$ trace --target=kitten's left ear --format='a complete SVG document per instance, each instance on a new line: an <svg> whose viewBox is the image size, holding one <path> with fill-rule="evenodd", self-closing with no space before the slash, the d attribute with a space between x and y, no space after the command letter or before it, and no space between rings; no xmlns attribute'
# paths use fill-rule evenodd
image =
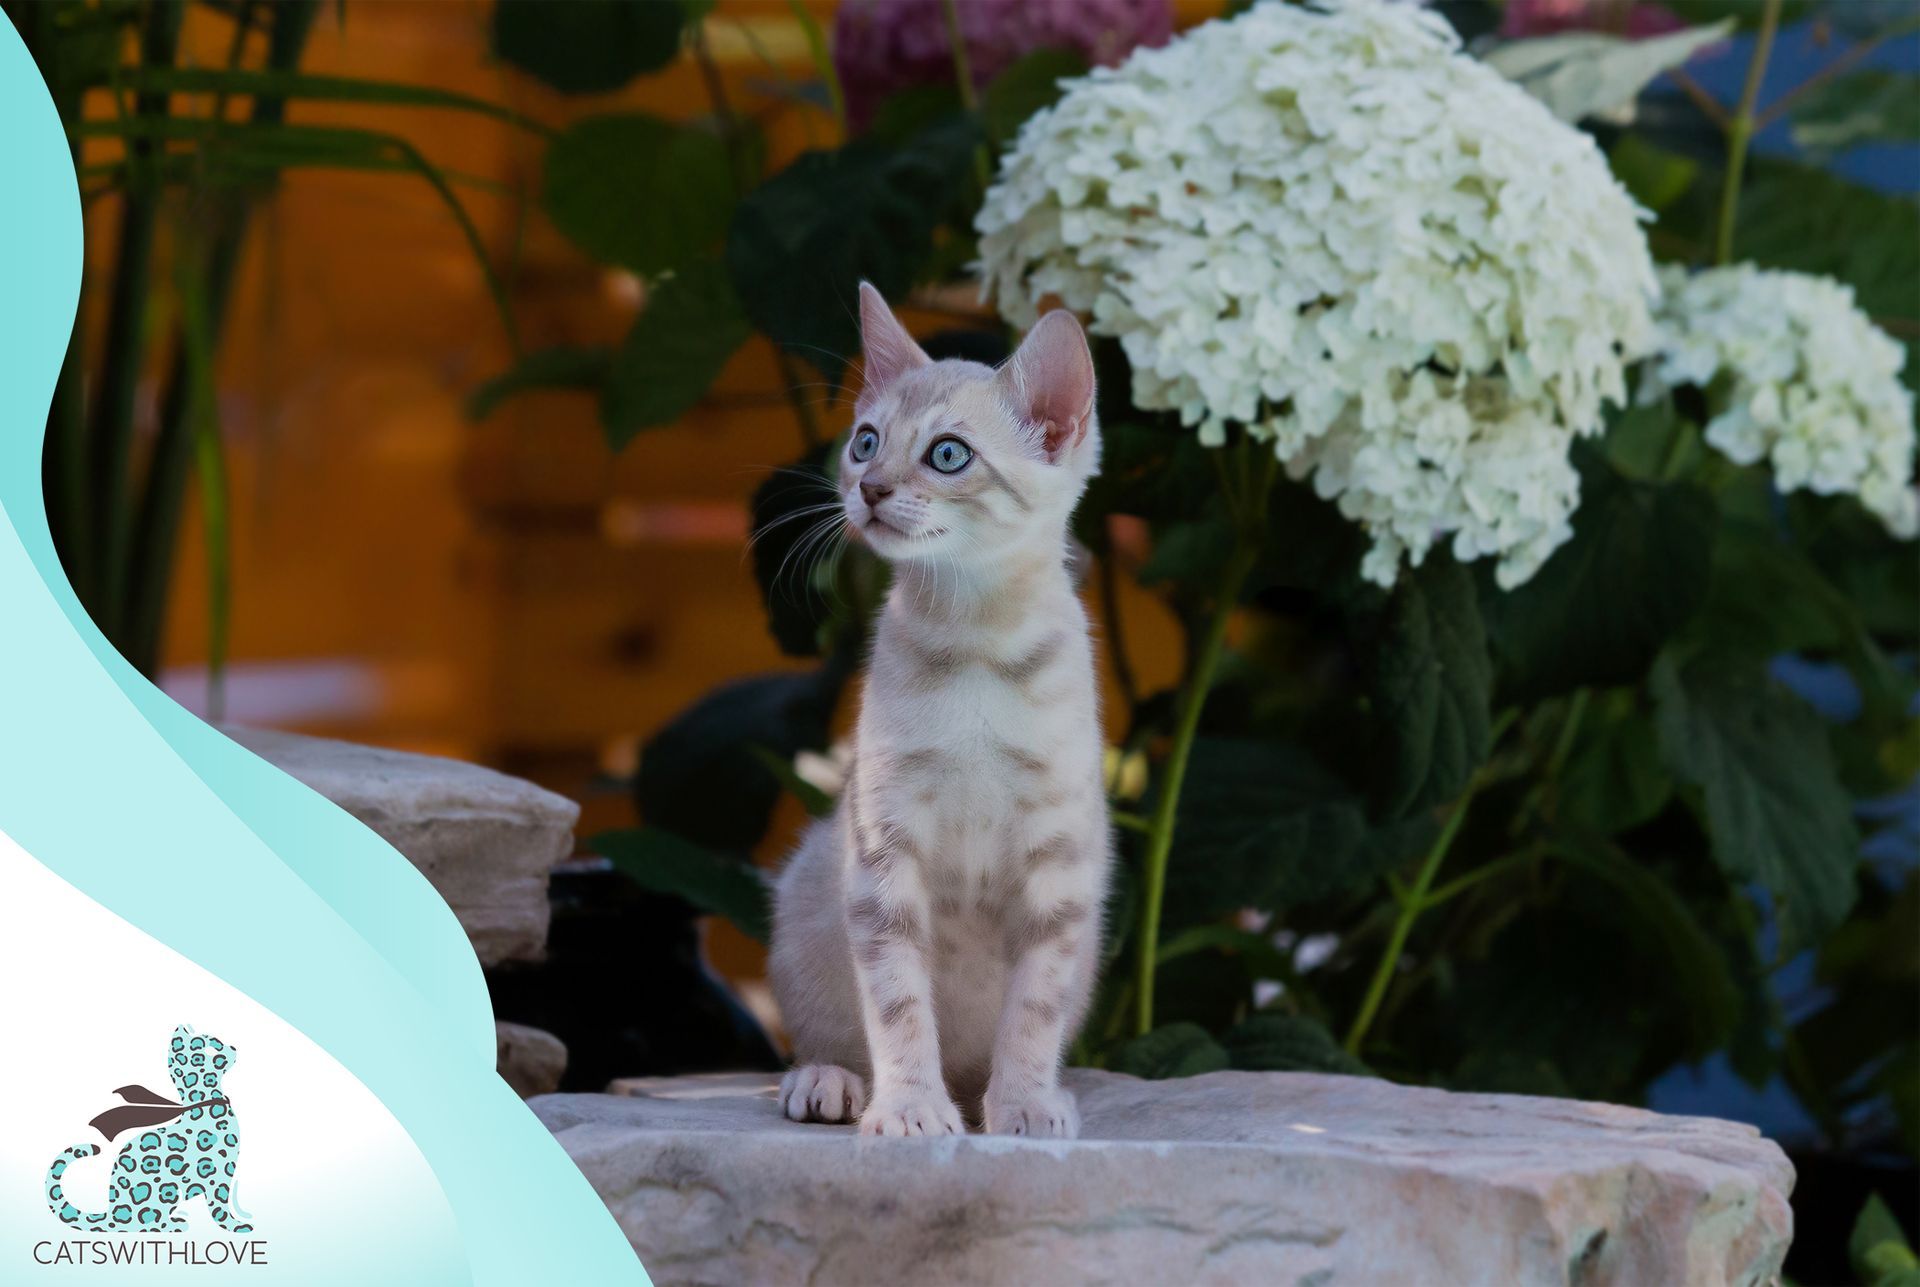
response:
<svg viewBox="0 0 1920 1287"><path fill-rule="evenodd" d="M1085 333L1072 313L1063 309L1045 313L997 375L1003 391L1020 417L1039 431L1048 461L1056 464L1085 440L1093 418L1095 383L1093 362Z"/></svg>

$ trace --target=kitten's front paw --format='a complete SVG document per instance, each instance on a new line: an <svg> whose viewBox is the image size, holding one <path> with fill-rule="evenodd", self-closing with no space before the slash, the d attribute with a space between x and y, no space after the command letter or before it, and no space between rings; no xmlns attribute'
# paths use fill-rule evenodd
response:
<svg viewBox="0 0 1920 1287"><path fill-rule="evenodd" d="M861 1077L840 1066L832 1065L804 1065L790 1070L783 1079L779 1091L779 1102L784 1115L797 1122L850 1123L859 1116L866 1103L865 1085Z"/></svg>
<svg viewBox="0 0 1920 1287"><path fill-rule="evenodd" d="M1056 1088L1000 1097L989 1090L984 1103L985 1128L988 1133L1047 1138L1077 1138L1079 1131L1079 1121L1075 1099L1070 1092Z"/></svg>
<svg viewBox="0 0 1920 1287"><path fill-rule="evenodd" d="M896 1136L931 1136L965 1134L965 1128L957 1108L942 1090L910 1089L878 1092L858 1123L862 1135Z"/></svg>

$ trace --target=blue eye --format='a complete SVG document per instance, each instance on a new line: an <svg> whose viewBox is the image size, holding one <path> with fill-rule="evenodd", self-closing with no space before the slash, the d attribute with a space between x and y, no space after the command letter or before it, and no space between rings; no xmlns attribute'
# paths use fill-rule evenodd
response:
<svg viewBox="0 0 1920 1287"><path fill-rule="evenodd" d="M857 462L864 462L872 458L877 450L878 440L877 432L869 427L863 427L855 434L850 451L851 458Z"/></svg>
<svg viewBox="0 0 1920 1287"><path fill-rule="evenodd" d="M951 474L963 469L973 458L972 450L958 438L944 437L935 442L928 453L928 463L939 472Z"/></svg>

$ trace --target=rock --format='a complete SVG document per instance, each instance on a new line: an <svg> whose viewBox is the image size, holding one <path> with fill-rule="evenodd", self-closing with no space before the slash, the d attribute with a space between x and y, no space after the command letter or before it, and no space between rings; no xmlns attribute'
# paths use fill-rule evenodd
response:
<svg viewBox="0 0 1920 1287"><path fill-rule="evenodd" d="M523 1099L550 1093L559 1087L567 1063L567 1049L558 1038L542 1030L511 1022L496 1021L496 1066L499 1074Z"/></svg>
<svg viewBox="0 0 1920 1287"><path fill-rule="evenodd" d="M1792 1168L1779 1148L1746 1125L1582 1102L1401 1087L1381 1080L1315 1074L1224 1072L1168 1082L1076 1069L1067 1074L1083 1113L1083 1138L1069 1143L971 1135L933 1140L861 1139L850 1128L792 1124L778 1115L771 1076L737 1074L615 1082L616 1094L548 1096L531 1103L615 1214L656 1283L973 1284L1173 1283L1522 1285L1768 1284L1776 1280L1791 1236Z"/></svg>
<svg viewBox="0 0 1920 1287"><path fill-rule="evenodd" d="M267 730L223 727L222 733L334 802L385 839L423 873L458 917L483 965L542 958L549 923L548 870L571 853L578 805L525 781L464 762Z"/></svg>

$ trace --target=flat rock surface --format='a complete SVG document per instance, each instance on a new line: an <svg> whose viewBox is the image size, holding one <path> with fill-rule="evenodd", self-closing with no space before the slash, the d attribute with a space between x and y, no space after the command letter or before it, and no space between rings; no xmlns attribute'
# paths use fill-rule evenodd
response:
<svg viewBox="0 0 1920 1287"><path fill-rule="evenodd" d="M270 730L222 727L222 733L334 802L384 838L427 877L458 917L483 965L543 957L549 924L548 872L571 852L579 808L572 801L517 778L464 762Z"/></svg>
<svg viewBox="0 0 1920 1287"><path fill-rule="evenodd" d="M931 1140L863 1139L848 1128L790 1123L777 1113L772 1076L737 1074L615 1082L612 1095L551 1095L530 1102L611 1208L656 1283L967 1284L1166 1283L1596 1285L1764 1284L1776 1281L1791 1235L1792 1168L1779 1148L1746 1125L1574 1101L1409 1088L1374 1079L1295 1073L1222 1072L1167 1082L1090 1070L1068 1072L1083 1115L1083 1138L1066 1143L974 1135Z"/></svg>

